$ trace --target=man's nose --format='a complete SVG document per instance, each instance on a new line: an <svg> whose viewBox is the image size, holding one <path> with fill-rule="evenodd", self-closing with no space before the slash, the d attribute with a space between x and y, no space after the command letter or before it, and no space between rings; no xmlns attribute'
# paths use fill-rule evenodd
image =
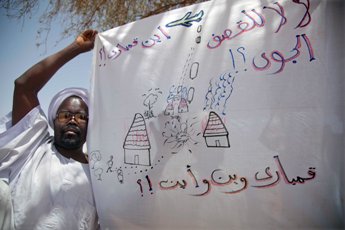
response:
<svg viewBox="0 0 345 230"><path fill-rule="evenodd" d="M76 119L74 113L69 120L68 124L69 123L72 123L70 122L74 123L78 123Z"/></svg>

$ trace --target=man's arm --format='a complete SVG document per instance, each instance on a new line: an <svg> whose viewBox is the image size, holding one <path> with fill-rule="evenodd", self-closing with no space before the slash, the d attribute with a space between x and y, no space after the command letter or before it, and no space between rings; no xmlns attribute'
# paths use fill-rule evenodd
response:
<svg viewBox="0 0 345 230"><path fill-rule="evenodd" d="M35 107L40 104L37 97L38 93L41 89L63 65L78 55L84 52L90 51L94 47L94 42L97 32L93 30L87 30L80 34L74 42L65 48L58 52L44 59L33 66L25 72L25 73L15 80L15 85L13 98L12 117L12 125L14 125L19 121L29 112Z"/></svg>

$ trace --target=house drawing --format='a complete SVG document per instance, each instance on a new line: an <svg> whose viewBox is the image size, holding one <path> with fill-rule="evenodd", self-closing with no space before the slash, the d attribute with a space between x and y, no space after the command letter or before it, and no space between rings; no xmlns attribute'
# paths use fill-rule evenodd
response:
<svg viewBox="0 0 345 230"><path fill-rule="evenodd" d="M149 166L151 165L150 150L150 144L146 128L144 117L140 113L136 113L130 128L127 134L123 145L124 151L124 163L128 164Z"/></svg>
<svg viewBox="0 0 345 230"><path fill-rule="evenodd" d="M229 138L229 134L224 124L218 114L212 111L209 114L209 116L206 127L203 134L207 147L224 148L229 148L230 146Z"/></svg>

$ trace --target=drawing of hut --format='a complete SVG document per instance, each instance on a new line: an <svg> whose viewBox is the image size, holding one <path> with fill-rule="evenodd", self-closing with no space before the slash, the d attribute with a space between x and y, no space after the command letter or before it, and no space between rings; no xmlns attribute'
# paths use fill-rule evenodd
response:
<svg viewBox="0 0 345 230"><path fill-rule="evenodd" d="M150 152L150 143L149 141L144 118L141 114L137 113L134 118L130 128L128 132L123 145L124 151L124 163L128 164L149 166L151 165Z"/></svg>
<svg viewBox="0 0 345 230"><path fill-rule="evenodd" d="M166 108L164 113L166 116L173 115L174 115L174 106L172 101L170 102L169 102Z"/></svg>
<svg viewBox="0 0 345 230"><path fill-rule="evenodd" d="M178 112L180 113L184 113L188 112L188 103L186 99L185 98L181 98L181 99L178 106Z"/></svg>
<svg viewBox="0 0 345 230"><path fill-rule="evenodd" d="M224 124L219 116L219 115L212 111L209 114L208 122L204 131L203 138L204 136L207 147L225 148L229 148L230 147L229 138L228 139L229 134Z"/></svg>

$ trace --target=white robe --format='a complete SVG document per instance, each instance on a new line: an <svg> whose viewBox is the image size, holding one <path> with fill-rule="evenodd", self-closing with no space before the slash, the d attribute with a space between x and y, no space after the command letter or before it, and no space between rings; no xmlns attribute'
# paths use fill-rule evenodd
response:
<svg viewBox="0 0 345 230"><path fill-rule="evenodd" d="M15 126L11 127L11 113L0 120L0 178L8 182L11 190L11 196L15 229L93 229L97 228L97 217L91 184L90 174L88 165L80 163L72 159L68 159L58 153L53 144L53 139L49 136L47 119L39 106L31 111L19 122Z"/></svg>

